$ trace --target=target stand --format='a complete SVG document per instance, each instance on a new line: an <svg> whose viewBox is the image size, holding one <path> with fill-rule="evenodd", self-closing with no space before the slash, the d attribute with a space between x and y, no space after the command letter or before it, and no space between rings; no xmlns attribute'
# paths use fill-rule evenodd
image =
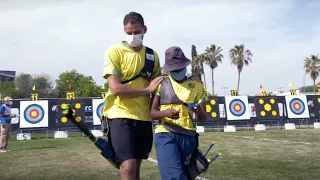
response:
<svg viewBox="0 0 320 180"><path fill-rule="evenodd" d="M246 121L248 125L249 124L250 116L250 110L247 96L225 96L225 106L226 116L228 121L241 121L241 123L244 121ZM232 125L231 126L227 124L223 129L224 129L224 132L234 132L236 131L236 127Z"/></svg>
<svg viewBox="0 0 320 180"><path fill-rule="evenodd" d="M314 122L314 128L316 129L320 129L320 122Z"/></svg>
<svg viewBox="0 0 320 180"><path fill-rule="evenodd" d="M61 131L61 129L66 129L76 127L75 125L66 118L62 112L67 108L67 106L68 104L71 109L75 110L75 116L80 118L81 119L85 119L85 105L77 100L70 100L62 99L57 101L57 122L56 126L58 127L58 131L55 131L54 134L54 138L64 138L62 139L69 138L69 136L68 131L64 130L65 131Z"/></svg>
<svg viewBox="0 0 320 180"><path fill-rule="evenodd" d="M32 138L30 137L32 137L31 133L19 133L16 135L16 139L20 141L23 140L31 140Z"/></svg>
<svg viewBox="0 0 320 180"><path fill-rule="evenodd" d="M103 137L104 135L102 131L103 130L91 130L91 133L96 137Z"/></svg>
<svg viewBox="0 0 320 180"><path fill-rule="evenodd" d="M236 132L236 127L233 125L228 125L224 126L223 130L225 131L223 132Z"/></svg>
<svg viewBox="0 0 320 180"><path fill-rule="evenodd" d="M54 138L57 139L65 139L69 138L68 133L68 131L58 131L60 130L54 132Z"/></svg>
<svg viewBox="0 0 320 180"><path fill-rule="evenodd" d="M306 95L288 95L290 96L285 96L286 106L287 114L289 119L296 119L310 118L309 110L307 100ZM285 129L288 130L292 130L296 129L295 124L293 123L289 123L289 121L288 119L288 123L285 124Z"/></svg>
<svg viewBox="0 0 320 180"><path fill-rule="evenodd" d="M285 130L295 130L296 128L294 123L285 123Z"/></svg>
<svg viewBox="0 0 320 180"><path fill-rule="evenodd" d="M48 127L49 123L48 108L48 100L40 100L36 101L20 101L20 108L16 110L16 113L20 114L19 118L15 123L15 125L19 123L20 133L17 134L17 140L31 140L32 138L32 134L34 131L41 132L43 133L45 130L46 139L48 136ZM12 124L14 124L13 121Z"/></svg>

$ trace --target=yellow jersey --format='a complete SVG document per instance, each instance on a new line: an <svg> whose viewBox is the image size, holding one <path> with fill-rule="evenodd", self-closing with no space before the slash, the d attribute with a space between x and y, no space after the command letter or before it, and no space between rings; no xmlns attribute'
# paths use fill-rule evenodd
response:
<svg viewBox="0 0 320 180"><path fill-rule="evenodd" d="M172 87L177 97L182 101L188 104L191 103L201 103L207 100L207 98L205 94L205 91L201 83L198 82L193 80L187 80L182 83L180 83L176 82L169 74L168 78L169 78L172 85ZM160 111L162 111L168 109L174 109L178 111L179 111L179 119L172 119L167 117L163 118L160 120L160 124L156 126L155 133L168 132L170 132L168 130L164 128L163 123L166 122L188 130L196 130L196 127L194 127L193 120L191 116L192 112L184 105L172 104L167 104L165 105L160 105ZM155 93L156 96L161 96L160 92L161 84L160 84L157 89Z"/></svg>
<svg viewBox="0 0 320 180"><path fill-rule="evenodd" d="M105 51L103 78L107 75L114 75L119 77L123 81L130 79L140 73L141 69L144 67L145 61L146 48L145 46L138 52L133 51L124 41L120 43L112 46ZM106 95L105 99L105 103L103 112L104 116L110 119L117 118L127 118L137 120L147 121L151 121L150 110L150 94L134 97L121 96L117 96L113 95L109 89ZM138 78L126 84L130 86L136 88L145 88L149 86L149 81L141 77ZM161 74L159 59L158 55L154 50L154 66L152 75L152 79L153 79Z"/></svg>

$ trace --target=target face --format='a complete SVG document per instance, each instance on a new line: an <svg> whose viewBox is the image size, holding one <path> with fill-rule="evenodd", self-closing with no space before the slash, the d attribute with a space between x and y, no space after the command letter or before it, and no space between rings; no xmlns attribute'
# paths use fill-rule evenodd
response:
<svg viewBox="0 0 320 180"><path fill-rule="evenodd" d="M97 108L96 111L96 113L99 118L99 120L102 116L103 112L103 103L100 103Z"/></svg>
<svg viewBox="0 0 320 180"><path fill-rule="evenodd" d="M231 101L229 105L230 112L235 116L240 116L244 115L246 111L246 107L244 102L242 100L238 99L235 99Z"/></svg>
<svg viewBox="0 0 320 180"><path fill-rule="evenodd" d="M24 117L27 122L31 124L36 124L40 122L41 122L44 117L44 110L40 105L36 104L32 104L28 106L27 106L24 112Z"/></svg>
<svg viewBox="0 0 320 180"><path fill-rule="evenodd" d="M294 114L299 115L303 114L305 110L305 106L302 100L297 98L293 98L290 102L290 109Z"/></svg>

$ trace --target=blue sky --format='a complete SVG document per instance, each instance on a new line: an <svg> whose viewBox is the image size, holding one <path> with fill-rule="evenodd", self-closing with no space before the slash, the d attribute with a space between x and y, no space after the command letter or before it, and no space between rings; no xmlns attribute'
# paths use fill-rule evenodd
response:
<svg viewBox="0 0 320 180"><path fill-rule="evenodd" d="M44 1L36 0L28 1L17 0L8 2L0 2L0 53L1 69L5 69L34 74L47 73L55 79L60 73L73 68L84 74L92 76L98 84L102 84L106 81L102 77L104 52L108 47L125 39L122 22L124 15L131 11L137 11L144 16L148 31L145 37L144 44L156 50L160 57L161 64L164 64L164 53L167 48L175 45L180 46L189 58L192 44L196 45L198 53L202 53L207 45L214 44L222 47L224 57L223 61L215 71L215 91L219 94L223 93L222 87L235 88L237 81L237 71L235 67L230 65L228 52L234 45L243 43L253 54L253 63L243 69L240 85L240 93L249 94L258 93L260 83L269 91L277 91L278 86L289 89L288 85L291 81L294 87L302 86L304 74L303 67L303 59L311 54L316 54L320 52L320 26L319 1L292 1L288 0L280 1L234 1L216 1L206 0L199 2L187 0L180 0L146 1L137 3L137 1L98 1L94 0L88 1ZM211 91L211 72L207 66L206 71L206 78L209 91ZM306 75L306 84L312 84L311 79Z"/></svg>

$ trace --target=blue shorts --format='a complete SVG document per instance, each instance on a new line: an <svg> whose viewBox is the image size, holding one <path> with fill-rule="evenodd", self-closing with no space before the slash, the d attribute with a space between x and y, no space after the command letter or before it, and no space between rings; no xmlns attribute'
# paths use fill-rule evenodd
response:
<svg viewBox="0 0 320 180"><path fill-rule="evenodd" d="M187 167L190 162L191 155L192 155L196 148L196 137L170 132L166 133L159 133L155 134L155 146L158 163L160 171L161 179L166 180L185 180L185 172L187 171Z"/></svg>

